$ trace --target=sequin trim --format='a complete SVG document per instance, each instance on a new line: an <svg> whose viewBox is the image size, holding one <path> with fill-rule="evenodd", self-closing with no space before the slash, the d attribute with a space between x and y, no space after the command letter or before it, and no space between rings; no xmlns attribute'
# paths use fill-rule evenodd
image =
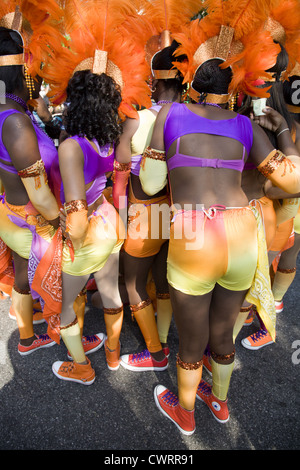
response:
<svg viewBox="0 0 300 470"><path fill-rule="evenodd" d="M78 212L82 210L88 210L88 206L86 200L82 199L80 200L73 200L69 202L64 204L64 207L67 214L73 213L74 212Z"/></svg>
<svg viewBox="0 0 300 470"><path fill-rule="evenodd" d="M296 267L288 269L285 269L277 268L277 271L283 273L288 274L296 272Z"/></svg>
<svg viewBox="0 0 300 470"><path fill-rule="evenodd" d="M13 290L19 294L24 295L31 295L31 291L29 290L25 290L24 288L24 290L17 287L15 283L13 286Z"/></svg>
<svg viewBox="0 0 300 470"><path fill-rule="evenodd" d="M179 354L177 354L176 359L176 365L177 365L183 369L188 370L196 370L200 368L203 364L203 360L197 361L199 362L191 363L185 362L180 359Z"/></svg>
<svg viewBox="0 0 300 470"><path fill-rule="evenodd" d="M142 158L150 158L156 160L165 161L165 151L162 151L156 150L148 146L145 150Z"/></svg>
<svg viewBox="0 0 300 470"><path fill-rule="evenodd" d="M132 313L136 312L146 307L152 303L151 299L149 297L147 300L139 302L138 304L130 305L130 309Z"/></svg>
<svg viewBox="0 0 300 470"><path fill-rule="evenodd" d="M115 315L121 313L123 310L123 306L116 308L103 308L103 310L104 314L111 315Z"/></svg>
<svg viewBox="0 0 300 470"><path fill-rule="evenodd" d="M288 167L290 168L290 172L292 172L292 168L295 168L295 166L292 162L287 159L283 153L278 150L275 150L271 153L274 153L265 165L261 166L258 167L259 171L267 178L283 164L284 164L284 170L282 175L280 176L285 176L287 168Z"/></svg>
<svg viewBox="0 0 300 470"><path fill-rule="evenodd" d="M170 299L170 294L168 293L156 293L156 298L159 299Z"/></svg>
<svg viewBox="0 0 300 470"><path fill-rule="evenodd" d="M127 163L121 163L115 160L114 163L114 170L119 171L130 171L131 169L131 162Z"/></svg>
<svg viewBox="0 0 300 470"><path fill-rule="evenodd" d="M60 330L63 330L73 326L77 324L78 323L78 319L76 318L75 317L74 321L69 324L65 326L60 326Z"/></svg>
<svg viewBox="0 0 300 470"><path fill-rule="evenodd" d="M226 355L218 354L212 351L211 350L211 355L212 359L216 362L218 361L223 362L234 359L235 354L235 348L232 352L232 353Z"/></svg>
<svg viewBox="0 0 300 470"><path fill-rule="evenodd" d="M250 306L246 307L242 307L240 308L240 312L249 312L251 310L252 306L251 304Z"/></svg>
<svg viewBox="0 0 300 470"><path fill-rule="evenodd" d="M42 159L40 159L30 166L22 170L18 171L18 175L22 178L26 178L40 176L45 170L44 163Z"/></svg>

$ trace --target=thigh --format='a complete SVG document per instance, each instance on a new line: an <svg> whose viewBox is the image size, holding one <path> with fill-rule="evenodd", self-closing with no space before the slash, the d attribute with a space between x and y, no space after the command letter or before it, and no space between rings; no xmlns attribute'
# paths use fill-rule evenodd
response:
<svg viewBox="0 0 300 470"><path fill-rule="evenodd" d="M179 338L179 357L185 362L196 362L202 359L203 354L208 342L209 334L209 314L212 292L199 296L188 295L170 286L169 287L170 295L174 316Z"/></svg>

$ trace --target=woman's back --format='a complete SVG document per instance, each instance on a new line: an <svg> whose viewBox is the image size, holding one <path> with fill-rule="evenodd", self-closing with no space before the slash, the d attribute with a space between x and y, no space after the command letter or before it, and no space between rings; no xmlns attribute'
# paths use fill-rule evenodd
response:
<svg viewBox="0 0 300 470"><path fill-rule="evenodd" d="M164 132L168 168L170 173L170 179L173 199L173 203L184 204L203 204L207 206L218 204L229 206L244 206L249 202L241 189L241 173L251 148L253 135L252 130L252 125L249 119L231 112L210 105L202 106L194 104L176 104L172 105L165 121Z"/></svg>

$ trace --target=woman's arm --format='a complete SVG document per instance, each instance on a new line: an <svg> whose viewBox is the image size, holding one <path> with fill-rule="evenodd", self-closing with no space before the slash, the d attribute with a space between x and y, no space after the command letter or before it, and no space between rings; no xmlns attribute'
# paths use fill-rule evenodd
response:
<svg viewBox="0 0 300 470"><path fill-rule="evenodd" d="M3 142L22 181L26 190L29 199L38 212L56 228L59 222L59 208L56 200L48 185L47 176L39 150L37 137L31 121L28 116L17 113L6 119L3 129Z"/></svg>
<svg viewBox="0 0 300 470"><path fill-rule="evenodd" d="M66 139L60 146L58 150L59 158L59 166L63 184L66 203L64 207L66 215L66 231L73 244L75 250L81 247L85 239L88 229L88 208L86 198L85 184L83 171L84 165L84 157L80 146L74 139Z"/></svg>

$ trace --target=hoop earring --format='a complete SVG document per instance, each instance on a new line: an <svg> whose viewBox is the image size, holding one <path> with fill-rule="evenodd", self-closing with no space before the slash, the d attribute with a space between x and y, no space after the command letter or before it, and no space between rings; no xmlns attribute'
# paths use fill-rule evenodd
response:
<svg viewBox="0 0 300 470"><path fill-rule="evenodd" d="M29 92L29 99L32 100L34 88L34 81L30 74L28 70L28 66L25 64L24 66L24 70L26 85Z"/></svg>

